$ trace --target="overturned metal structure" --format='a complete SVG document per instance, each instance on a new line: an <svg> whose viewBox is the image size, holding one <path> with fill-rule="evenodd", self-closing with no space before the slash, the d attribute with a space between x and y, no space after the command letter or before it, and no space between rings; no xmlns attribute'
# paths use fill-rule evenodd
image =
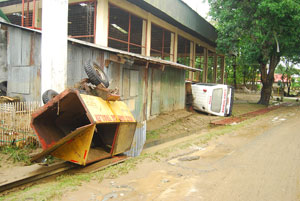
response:
<svg viewBox="0 0 300 201"><path fill-rule="evenodd" d="M131 146L136 128L136 122L134 118L125 103L121 101L105 101L99 97L82 94L75 90L66 90L57 96L32 115L33 116L31 125L38 136L44 150L43 152L33 157L32 161L36 161L50 154L55 157L81 165L85 165L96 161L114 156L129 150Z"/></svg>

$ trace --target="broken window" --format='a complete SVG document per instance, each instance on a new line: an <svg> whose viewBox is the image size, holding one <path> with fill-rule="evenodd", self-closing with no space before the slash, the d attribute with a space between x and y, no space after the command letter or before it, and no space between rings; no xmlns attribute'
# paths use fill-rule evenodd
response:
<svg viewBox="0 0 300 201"><path fill-rule="evenodd" d="M89 42L94 42L95 36L95 16L96 2L97 1L94 0L90 1L78 2L69 4L68 15L68 35L73 38L75 38Z"/></svg>
<svg viewBox="0 0 300 201"><path fill-rule="evenodd" d="M150 56L160 58L160 59L169 60L169 61L173 60L174 51L172 47L173 43L174 33L172 33L169 31L163 28L152 23L151 26L151 51Z"/></svg>
<svg viewBox="0 0 300 201"><path fill-rule="evenodd" d="M108 42L108 46L114 48L134 53L141 54L145 53L145 39L146 29L146 21L141 18L134 15L116 6L109 4L109 25Z"/></svg>
<svg viewBox="0 0 300 201"><path fill-rule="evenodd" d="M189 40L179 35L178 36L178 41L177 58L177 63L178 63L189 66L193 63L193 60L191 56L191 50L193 50L193 43Z"/></svg>

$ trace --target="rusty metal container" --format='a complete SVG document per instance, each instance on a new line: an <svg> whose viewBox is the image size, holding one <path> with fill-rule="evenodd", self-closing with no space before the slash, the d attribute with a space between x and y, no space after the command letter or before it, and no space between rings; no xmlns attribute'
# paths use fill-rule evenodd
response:
<svg viewBox="0 0 300 201"><path fill-rule="evenodd" d="M99 97L89 95L81 94L76 90L69 90L63 92L51 100L32 115L32 120L31 125L38 136L44 151L32 158L32 161L37 161L49 154L55 157L81 165L85 165L92 162L111 157L129 150L131 146L137 124L133 116L124 102L120 101L106 101Z"/></svg>

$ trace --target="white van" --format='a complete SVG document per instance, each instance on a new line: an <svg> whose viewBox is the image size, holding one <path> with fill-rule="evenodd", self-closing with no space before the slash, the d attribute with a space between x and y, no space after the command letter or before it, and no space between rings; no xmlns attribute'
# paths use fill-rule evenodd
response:
<svg viewBox="0 0 300 201"><path fill-rule="evenodd" d="M215 115L220 116L230 116L232 113L233 102L234 96L234 89L232 86L219 84L199 83L194 83L196 84L192 84L193 106L194 109L197 110Z"/></svg>

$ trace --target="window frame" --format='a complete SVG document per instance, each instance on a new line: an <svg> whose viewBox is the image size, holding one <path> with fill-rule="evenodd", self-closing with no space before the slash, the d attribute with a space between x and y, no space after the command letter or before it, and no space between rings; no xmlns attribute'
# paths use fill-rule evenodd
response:
<svg viewBox="0 0 300 201"><path fill-rule="evenodd" d="M68 35L68 37L78 39L84 38L88 38L92 37L93 38L93 42L95 43L96 35L96 27L97 11L97 0L84 0L86 1L82 1L76 2L68 3L68 8L70 4L71 5L79 5L81 3L94 3L94 20L93 35L82 35L76 36ZM69 13L68 16L69 18Z"/></svg>
<svg viewBox="0 0 300 201"><path fill-rule="evenodd" d="M170 32L171 41L170 42L170 49L173 45L173 51L171 55L171 53L167 54L170 56L170 61L173 61L174 60L175 50L174 46L175 40L175 33L172 31L170 31L170 30L163 27L155 23L151 22L151 33L152 31L152 23L155 27L156 26L162 29L163 31L162 47L161 51L157 50L152 48L151 43L150 46L150 57L151 55L151 51L155 52L160 53L162 59L164 60L164 56L166 53L164 51L165 31L166 31ZM152 42L152 33L151 35L150 42ZM173 42L172 40L172 33L174 37L174 38Z"/></svg>
<svg viewBox="0 0 300 201"><path fill-rule="evenodd" d="M108 10L108 35L107 37L108 41L111 40L119 42L127 45L127 52L130 52L130 46L135 46L141 48L141 50L145 49L146 51L147 47L147 30L148 20L133 13L116 5L112 3L109 3ZM126 12L130 15L129 16L128 23L129 21L128 28L128 36L127 41L126 41L119 39L111 37L110 36L109 27L110 29L110 7L112 6L117 7L117 8ZM144 23L144 20L146 24L145 25L146 28L145 33L145 46L133 43L130 42L131 32L131 17L132 15L136 17L141 19ZM142 35L142 39L143 41L143 36ZM141 41L142 44L144 42L142 41ZM142 54L142 50L141 53L139 54ZM143 29L142 32L143 34Z"/></svg>

